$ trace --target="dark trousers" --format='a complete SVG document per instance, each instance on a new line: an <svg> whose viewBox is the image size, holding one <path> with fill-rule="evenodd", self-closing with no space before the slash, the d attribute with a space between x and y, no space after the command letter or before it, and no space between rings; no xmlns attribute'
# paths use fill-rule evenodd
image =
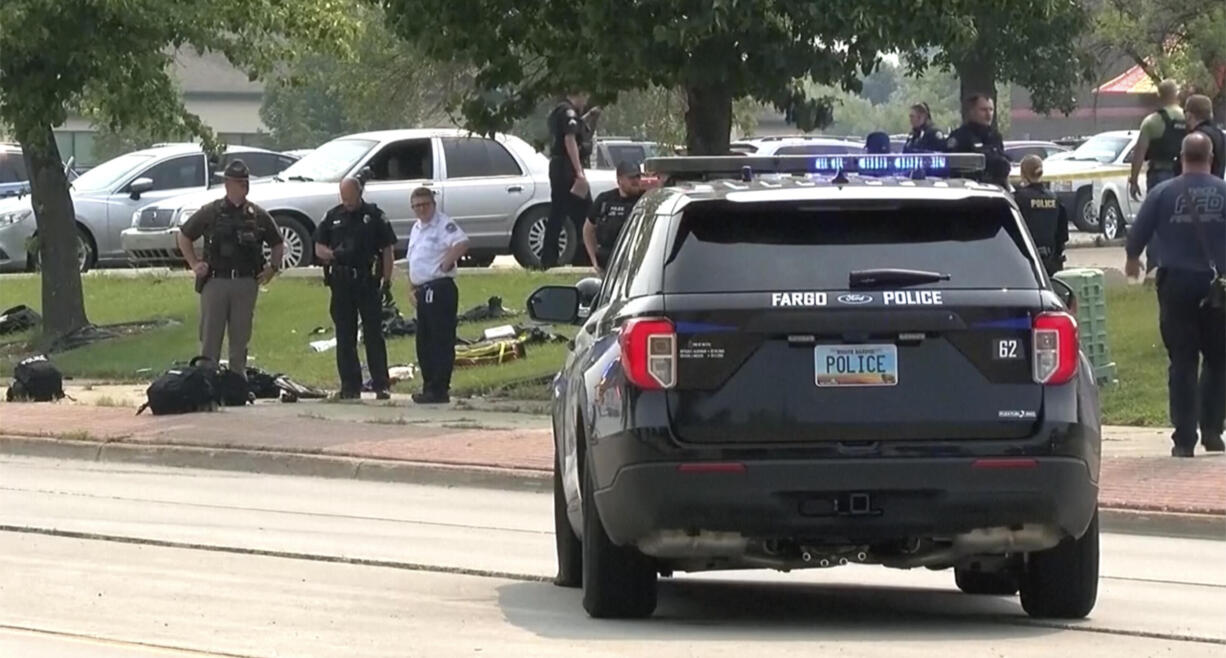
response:
<svg viewBox="0 0 1226 658"><path fill-rule="evenodd" d="M1157 288L1160 311L1160 332L1169 357L1169 409L1174 430L1173 441L1178 446L1195 447L1198 427L1203 441L1221 437L1226 409L1226 312L1201 308L1201 303L1209 289L1212 273L1162 268L1157 273Z"/></svg>
<svg viewBox="0 0 1226 658"><path fill-rule="evenodd" d="M361 320L368 366L373 390L387 390L389 385L386 343L382 331L382 312L380 281L370 278L358 279L338 279L332 281L330 312L335 326L337 346L336 359L342 392L359 393L363 388L361 365L358 359L357 346L357 332L359 316Z"/></svg>
<svg viewBox="0 0 1226 658"><path fill-rule="evenodd" d="M549 161L549 175L551 190L551 204L541 248L540 261L543 268L551 268L558 265L559 251L559 241L562 234L565 219L569 217L576 230L572 232L571 239L578 240L577 230L581 229L587 209L591 202L590 191L585 198L577 197L570 192L575 180L573 168L567 158L554 157Z"/></svg>
<svg viewBox="0 0 1226 658"><path fill-rule="evenodd" d="M422 393L440 395L448 395L454 366L458 303L458 288L452 278L441 278L420 286L416 290L417 323L416 330L416 351L422 379Z"/></svg>

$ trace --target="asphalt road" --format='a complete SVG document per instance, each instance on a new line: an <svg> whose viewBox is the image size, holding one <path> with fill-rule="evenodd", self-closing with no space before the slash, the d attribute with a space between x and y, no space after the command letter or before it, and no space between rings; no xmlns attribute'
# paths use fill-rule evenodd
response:
<svg viewBox="0 0 1226 658"><path fill-rule="evenodd" d="M1068 624L1031 621L1013 598L967 596L956 591L950 573L857 567L789 574L754 572L679 577L665 582L657 617L643 622L596 622L583 615L577 591L558 589L544 581L553 571L549 495L10 458L0 460L0 656L575 656L635 655L770 656L1197 656L1222 655L1226 641L1222 612L1226 598L1226 542L1106 535L1099 604L1090 620Z"/></svg>

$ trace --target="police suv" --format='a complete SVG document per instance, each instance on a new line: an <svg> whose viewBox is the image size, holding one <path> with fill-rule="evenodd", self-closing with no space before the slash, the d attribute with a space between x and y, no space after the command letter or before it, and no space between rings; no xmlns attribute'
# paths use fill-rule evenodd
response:
<svg viewBox="0 0 1226 658"><path fill-rule="evenodd" d="M765 567L782 571L863 563L899 568L953 569L957 586L970 594L1020 595L1022 609L1036 617L1081 618L1096 601L1098 570L1097 484L1100 465L1100 408L1091 368L1080 351L1071 290L1047 277L1016 205L1002 189L963 178L984 166L982 155L925 155L650 158L645 167L669 181L638 202L612 255L606 277L587 301L583 287L540 287L527 302L537 321L582 323L553 386L554 478L559 584L583 587L583 606L594 617L648 617L655 607L658 574Z"/></svg>

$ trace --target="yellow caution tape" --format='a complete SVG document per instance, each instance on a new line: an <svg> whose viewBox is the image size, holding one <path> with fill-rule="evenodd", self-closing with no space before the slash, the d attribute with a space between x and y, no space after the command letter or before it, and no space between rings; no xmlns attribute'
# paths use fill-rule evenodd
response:
<svg viewBox="0 0 1226 658"><path fill-rule="evenodd" d="M1130 168L1120 167L1115 167L1108 170L1098 170L1060 174L1044 174L1042 180L1046 182L1059 181L1075 181L1084 180L1088 181L1092 180L1114 178L1127 178L1130 174ZM1020 175L1011 173L1010 177L1010 181L1018 183L1021 179Z"/></svg>

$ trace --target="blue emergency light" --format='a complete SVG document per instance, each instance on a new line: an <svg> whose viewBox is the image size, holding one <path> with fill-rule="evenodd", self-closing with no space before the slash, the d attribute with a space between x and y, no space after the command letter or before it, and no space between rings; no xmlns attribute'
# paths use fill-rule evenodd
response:
<svg viewBox="0 0 1226 658"><path fill-rule="evenodd" d="M964 154L925 153L921 154L863 154L804 156L710 156L649 158L644 163L644 170L678 180L733 178L750 181L754 175L765 174L814 175L841 178L852 174L865 177L951 178L967 177L985 169L985 157L979 154Z"/></svg>

